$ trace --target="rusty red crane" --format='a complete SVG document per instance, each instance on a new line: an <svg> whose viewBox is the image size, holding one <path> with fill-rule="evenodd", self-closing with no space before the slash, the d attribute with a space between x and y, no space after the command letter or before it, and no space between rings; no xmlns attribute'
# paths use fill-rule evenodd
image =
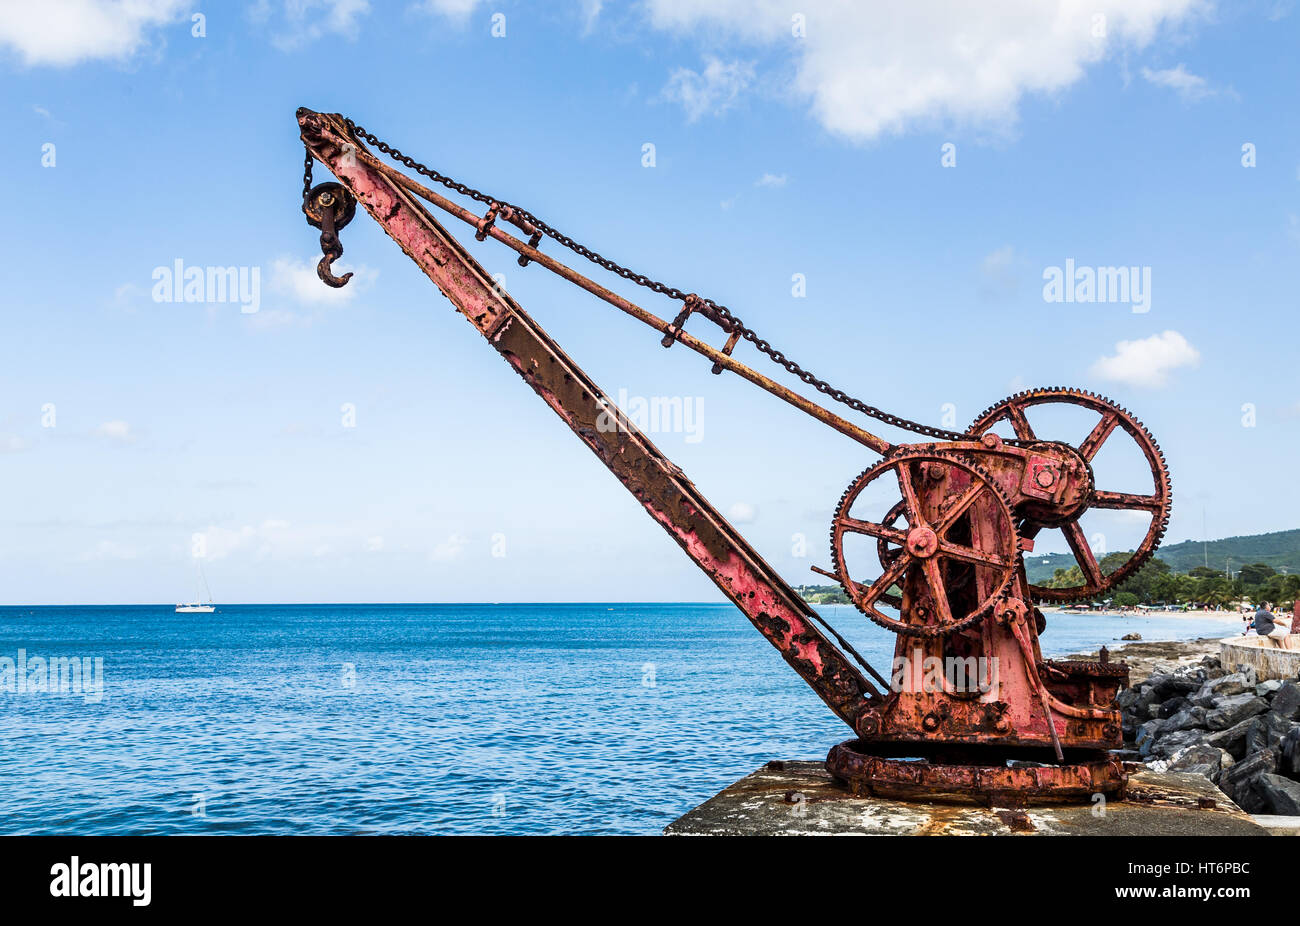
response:
<svg viewBox="0 0 1300 926"><path fill-rule="evenodd" d="M564 235L523 208L498 200L422 165L341 115L298 109L297 118L306 151L302 211L321 234L320 278L333 287L348 283L331 269L343 251L337 235L361 205L524 380L589 447L856 736L828 753L827 769L856 793L958 800L1068 800L1123 792L1126 772L1111 751L1123 744L1115 696L1128 674L1120 663L1045 660L1038 642L1046 622L1035 602L1094 598L1114 588L1152 556L1167 525L1172 497L1168 468L1154 439L1134 416L1104 397L1068 388L1030 390L993 405L963 433L939 429L884 412L821 381L762 340L725 306L636 274ZM665 348L679 344L712 360L712 373L733 372L882 456L849 484L830 527L832 570L816 570L839 581L860 612L897 635L895 669L887 679L819 616L435 218L423 200L517 252L521 267L535 262L660 332ZM1145 537L1127 560L1104 574L1078 519L1090 509L1134 511L1151 518ZM925 443L893 444L738 361L732 352L743 341L828 398L870 418L928 437ZM1029 584L1022 558L1040 532L1061 529L1084 578L1075 588L1046 588ZM608 271L681 304L669 321L607 289L540 250L546 238ZM1110 491L1096 485L1092 462L1104 443L1119 438L1133 443L1150 468L1151 490L1143 493ZM1076 406L1096 414L1096 425L1084 435L1039 435L1026 412L1037 406ZM487 209L474 213L378 158L375 151ZM948 672L924 673L917 666L983 666L982 685L959 685ZM717 349L685 329L699 315L727 336ZM859 504L883 490L897 500L879 517L864 516ZM312 164L318 159L339 181L312 185Z"/></svg>

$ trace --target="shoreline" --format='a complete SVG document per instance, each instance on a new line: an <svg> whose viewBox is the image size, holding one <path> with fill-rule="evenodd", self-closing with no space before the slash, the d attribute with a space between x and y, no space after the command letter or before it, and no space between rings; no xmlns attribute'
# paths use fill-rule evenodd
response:
<svg viewBox="0 0 1300 926"><path fill-rule="evenodd" d="M1183 666L1199 664L1204 656L1219 656L1219 643L1230 635L1222 637L1202 637L1190 640L1170 641L1126 641L1106 648L1111 660L1128 663L1130 670L1129 687L1133 687L1147 680L1159 666L1167 671ZM1069 654L1065 659L1099 660L1100 648L1090 652Z"/></svg>

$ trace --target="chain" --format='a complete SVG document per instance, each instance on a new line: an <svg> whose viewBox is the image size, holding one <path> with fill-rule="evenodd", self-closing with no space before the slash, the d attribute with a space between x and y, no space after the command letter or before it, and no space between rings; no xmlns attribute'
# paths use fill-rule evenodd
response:
<svg viewBox="0 0 1300 926"><path fill-rule="evenodd" d="M303 199L305 203L312 187L313 157L310 148L305 147L305 157L303 183Z"/></svg>
<svg viewBox="0 0 1300 926"><path fill-rule="evenodd" d="M424 165L384 142L346 117L343 121L354 137L362 139L387 156L446 188L490 207L507 208L544 235L591 262L620 277L675 301L684 301L690 294L631 270L597 253L539 219L530 211L490 196ZM728 334L737 332L760 352L794 376L827 397L867 416L889 425L945 441L961 441L970 439L967 435L916 422L869 405L820 379L762 339L726 307L708 298L700 298L716 317L717 322ZM306 183L310 185L311 157L308 153Z"/></svg>

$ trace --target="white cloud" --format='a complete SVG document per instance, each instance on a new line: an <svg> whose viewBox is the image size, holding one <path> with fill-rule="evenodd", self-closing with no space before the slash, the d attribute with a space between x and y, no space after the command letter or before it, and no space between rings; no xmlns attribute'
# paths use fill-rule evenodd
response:
<svg viewBox="0 0 1300 926"><path fill-rule="evenodd" d="M120 60L128 58L148 42L147 34L157 27L189 16L189 6L182 0L130 0L124 3L105 0L43 0L39 2L23 2L0 3L0 44L15 50L27 66L69 66L90 60Z"/></svg>
<svg viewBox="0 0 1300 926"><path fill-rule="evenodd" d="M458 533L453 533L443 542L435 546L430 553L430 559L436 561L449 561L460 556L468 542L466 537Z"/></svg>
<svg viewBox="0 0 1300 926"><path fill-rule="evenodd" d="M364 542L364 547L367 552L382 552L384 548L384 538L379 535L374 535L366 538Z"/></svg>
<svg viewBox="0 0 1300 926"><path fill-rule="evenodd" d="M311 43L329 34L338 35L348 39L355 39L360 31L359 19L370 12L369 0L284 0L280 5L282 22L270 36L271 43L281 50L289 51ZM272 21L274 3L270 0L259 0L249 9L248 18L257 25L266 25Z"/></svg>
<svg viewBox="0 0 1300 926"><path fill-rule="evenodd" d="M128 443L134 440L129 423L123 420L111 420L103 423L94 430L95 436L119 443Z"/></svg>
<svg viewBox="0 0 1300 926"><path fill-rule="evenodd" d="M414 8L427 14L439 16L459 24L464 24L480 4L482 0L420 0Z"/></svg>
<svg viewBox="0 0 1300 926"><path fill-rule="evenodd" d="M806 19L805 37L793 37L791 5L783 0L647 0L650 20L657 27L689 35L709 26L720 27L753 44L793 49L795 71L792 86L795 95L810 101L814 117L829 131L860 142L903 131L917 124L952 122L1004 129L1013 124L1024 95L1059 93L1083 78L1086 68L1118 50L1140 49L1150 44L1162 28L1181 24L1207 7L1205 0L1000 0L919 0L890 4L849 3L844 0L805 0L795 6ZM696 93L696 112L708 111Z"/></svg>
<svg viewBox="0 0 1300 926"><path fill-rule="evenodd" d="M757 516L757 509L751 504L744 502L737 502L728 509L727 516L728 520L736 524L748 524L754 522Z"/></svg>
<svg viewBox="0 0 1300 926"><path fill-rule="evenodd" d="M1204 78L1187 71L1182 63L1171 69L1155 70L1143 67L1140 72L1143 78L1153 84L1174 90L1186 101L1195 102L1212 95L1213 92Z"/></svg>
<svg viewBox="0 0 1300 926"><path fill-rule="evenodd" d="M1118 342L1114 355L1099 358L1090 370L1094 376L1141 387L1159 387L1167 384L1171 371L1184 367L1195 367L1200 362L1200 353L1179 332L1168 330L1145 339Z"/></svg>
<svg viewBox="0 0 1300 926"><path fill-rule="evenodd" d="M755 182L755 186L764 187L782 187L786 185L788 177L784 174L776 175L766 172Z"/></svg>
<svg viewBox="0 0 1300 926"><path fill-rule="evenodd" d="M734 106L741 93L754 81L754 68L752 63L739 61L724 62L712 56L706 58L703 71L697 72L688 68L678 68L673 71L663 91L664 99L682 104L689 122L694 122L706 115L720 115Z"/></svg>
<svg viewBox="0 0 1300 926"><path fill-rule="evenodd" d="M29 445L27 441L19 436L6 434L0 434L0 453L12 453L21 452L28 449Z"/></svg>
<svg viewBox="0 0 1300 926"><path fill-rule="evenodd" d="M311 323L313 316L293 311L293 307L323 308L342 306L352 301L359 291L369 286L378 277L378 271L363 265L352 267L341 261L333 265L334 272L340 276L351 269L355 276L342 288L329 287L321 281L315 269L320 256L305 258L279 257L271 262L268 283L268 289L277 304L245 316L255 326L264 328L297 323ZM284 302L290 304L289 308L283 307Z"/></svg>

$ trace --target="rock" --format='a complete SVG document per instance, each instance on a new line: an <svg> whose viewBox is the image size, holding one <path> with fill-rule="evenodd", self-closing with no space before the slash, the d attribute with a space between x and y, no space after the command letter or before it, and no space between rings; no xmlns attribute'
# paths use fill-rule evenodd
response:
<svg viewBox="0 0 1300 926"><path fill-rule="evenodd" d="M1217 784L1224 793L1248 813L1265 813L1268 803L1255 792L1252 786L1255 779L1264 774L1272 774L1276 772L1278 755L1274 750L1264 750L1223 770L1218 779Z"/></svg>
<svg viewBox="0 0 1300 926"><path fill-rule="evenodd" d="M1138 641L1142 640L1142 634L1135 632L1122 635L1121 640L1126 641Z"/></svg>
<svg viewBox="0 0 1300 926"><path fill-rule="evenodd" d="M1127 711L1136 705L1139 696L1136 688L1129 687L1124 689L1117 694L1116 699L1116 703L1120 710Z"/></svg>
<svg viewBox="0 0 1300 926"><path fill-rule="evenodd" d="M1200 774L1213 781L1220 775L1223 769L1230 767L1235 763L1233 758L1227 751L1202 743L1197 743L1179 750L1170 757L1167 767L1169 771L1186 772Z"/></svg>
<svg viewBox="0 0 1300 926"><path fill-rule="evenodd" d="M1247 755L1272 747L1281 748L1281 744L1290 732L1297 724L1284 718L1273 712L1268 712L1250 719L1245 741L1245 749Z"/></svg>
<svg viewBox="0 0 1300 926"><path fill-rule="evenodd" d="M1246 739L1249 732L1254 723L1254 718L1250 717L1222 731L1211 733L1204 737L1203 742L1209 745L1226 750L1236 759L1243 759L1246 754Z"/></svg>
<svg viewBox="0 0 1300 926"><path fill-rule="evenodd" d="M1219 678L1208 683L1210 689L1216 697L1226 697L1254 690L1255 683L1251 678L1239 671Z"/></svg>
<svg viewBox="0 0 1300 926"><path fill-rule="evenodd" d="M1142 757L1150 755L1157 736L1164 721L1156 719L1147 721L1138 727L1134 741Z"/></svg>
<svg viewBox="0 0 1300 926"><path fill-rule="evenodd" d="M1184 748L1202 743L1204 733L1203 729L1189 728L1166 733L1162 731L1152 744L1149 750L1150 755L1159 758L1169 758Z"/></svg>
<svg viewBox="0 0 1300 926"><path fill-rule="evenodd" d="M1204 655L1200 661L1200 665L1207 670L1212 670L1221 669L1221 662L1219 656L1209 655Z"/></svg>
<svg viewBox="0 0 1300 926"><path fill-rule="evenodd" d="M1245 719L1266 711L1269 705L1265 699L1255 696L1252 691L1225 698L1219 701L1217 706L1207 712L1204 724L1211 730L1224 730Z"/></svg>
<svg viewBox="0 0 1300 926"><path fill-rule="evenodd" d="M1182 669L1166 677L1164 684L1156 688L1162 700L1175 695L1186 695L1198 690L1205 681L1203 674L1198 670Z"/></svg>
<svg viewBox="0 0 1300 926"><path fill-rule="evenodd" d="M1140 718L1149 718L1150 714L1149 710L1152 704L1158 704L1160 699L1154 687L1150 685L1144 684L1140 688L1136 702L1134 706L1136 715Z"/></svg>
<svg viewBox="0 0 1300 926"><path fill-rule="evenodd" d="M1252 791L1268 808L1267 813L1288 816L1300 816L1300 783L1288 779L1276 774L1266 773L1261 775L1252 782Z"/></svg>
<svg viewBox="0 0 1300 926"><path fill-rule="evenodd" d="M1279 765L1280 770L1293 776L1300 776L1300 725L1293 727L1280 744L1281 758Z"/></svg>
<svg viewBox="0 0 1300 926"><path fill-rule="evenodd" d="M1283 684L1281 680L1274 679L1262 682L1256 685L1255 692L1257 696L1266 697L1271 697Z"/></svg>
<svg viewBox="0 0 1300 926"><path fill-rule="evenodd" d="M1162 737L1177 731L1195 728L1204 729L1207 721L1207 710L1199 707L1189 707L1168 718L1162 725L1158 734Z"/></svg>
<svg viewBox="0 0 1300 926"><path fill-rule="evenodd" d="M1271 710L1288 720L1295 720L1300 714L1300 685L1293 681L1288 680L1279 686L1271 701Z"/></svg>
<svg viewBox="0 0 1300 926"><path fill-rule="evenodd" d="M1252 687L1258 683L1257 673L1254 667L1243 663L1234 666L1233 672L1237 674L1243 674L1248 680L1248 685Z"/></svg>
<svg viewBox="0 0 1300 926"><path fill-rule="evenodd" d="M1161 719L1165 719L1170 718L1187 708L1191 706L1187 698L1181 695L1177 695L1162 703L1157 707L1156 716ZM1205 709L1201 707L1194 708L1201 711L1203 716Z"/></svg>
<svg viewBox="0 0 1300 926"><path fill-rule="evenodd" d="M1137 720L1130 713L1123 713L1121 716L1121 730L1123 739L1125 743L1132 743L1135 739L1137 733L1138 725Z"/></svg>
<svg viewBox="0 0 1300 926"><path fill-rule="evenodd" d="M1254 694L1254 685L1241 673L1228 674L1215 679L1207 679L1189 698L1192 704L1202 707L1211 708L1216 706L1216 702L1222 698L1249 692Z"/></svg>
<svg viewBox="0 0 1300 926"><path fill-rule="evenodd" d="M1214 707L1216 699L1211 681L1207 681L1194 693L1188 699L1190 704L1208 709Z"/></svg>

